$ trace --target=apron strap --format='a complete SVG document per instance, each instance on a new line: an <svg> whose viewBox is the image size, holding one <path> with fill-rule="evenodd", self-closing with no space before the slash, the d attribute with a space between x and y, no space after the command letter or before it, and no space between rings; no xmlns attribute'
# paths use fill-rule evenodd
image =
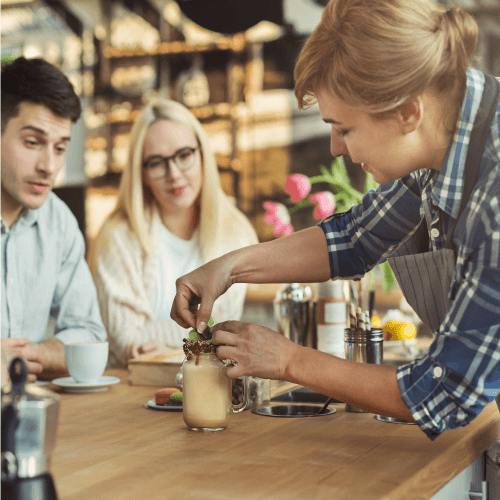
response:
<svg viewBox="0 0 500 500"><path fill-rule="evenodd" d="M453 239L455 229L478 179L480 170L480 164L484 151L485 145L496 110L497 110L500 87L500 83L495 78L485 74L485 83L482 98L475 120L473 129L470 136L469 145L465 165L469 168L465 168L464 187L459 213L456 219L454 220L446 237L445 248L453 249L457 253Z"/></svg>

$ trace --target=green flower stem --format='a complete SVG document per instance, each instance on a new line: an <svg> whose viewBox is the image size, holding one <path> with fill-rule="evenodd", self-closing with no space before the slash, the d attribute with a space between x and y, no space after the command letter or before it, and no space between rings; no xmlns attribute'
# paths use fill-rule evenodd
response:
<svg viewBox="0 0 500 500"><path fill-rule="evenodd" d="M331 177L329 174L328 176L324 175L317 175L319 176L310 177L309 180L311 184L313 184L321 182L326 182L331 183Z"/></svg>
<svg viewBox="0 0 500 500"><path fill-rule="evenodd" d="M343 181L339 181L331 175L322 175L320 176L314 176L309 179L311 184L312 185L316 183L323 182L329 183L333 187L336 192L336 199L340 194L344 194L350 197L353 201L350 205L360 202L362 198L362 194Z"/></svg>
<svg viewBox="0 0 500 500"><path fill-rule="evenodd" d="M288 208L288 212L291 214L293 213L297 210L308 206L312 206L312 205L307 198L302 199L302 200L292 207Z"/></svg>
<svg viewBox="0 0 500 500"><path fill-rule="evenodd" d="M335 193L336 211L346 211L352 206L358 204L362 201L363 194L352 187L342 158L340 156L332 163L330 171L325 166L320 166L321 175L310 177L309 180L311 185L318 183L327 183L331 185ZM391 290L396 281L394 274L388 262L379 264L383 278L383 288L387 293ZM290 214L304 207L313 206L307 197L288 209ZM364 189L365 193L378 187L372 176L367 173Z"/></svg>

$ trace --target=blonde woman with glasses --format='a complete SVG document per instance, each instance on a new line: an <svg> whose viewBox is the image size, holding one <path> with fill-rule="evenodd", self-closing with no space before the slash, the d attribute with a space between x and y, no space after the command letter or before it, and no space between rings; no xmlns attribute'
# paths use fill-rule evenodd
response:
<svg viewBox="0 0 500 500"><path fill-rule="evenodd" d="M203 128L197 119L182 105L173 101L159 100L146 106L139 115L132 129L128 161L122 176L116 208L104 223L93 245L89 260L90 267L96 284L102 318L108 332L110 346L109 367L124 365L130 359L146 353L151 354L180 348L187 331L170 319L170 311L175 292L175 282L177 278L207 262L228 252L257 242L256 234L249 221L235 206L221 188L216 161ZM242 313L247 285L241 284L215 304L213 314L215 319L239 319Z"/></svg>
<svg viewBox="0 0 500 500"><path fill-rule="evenodd" d="M320 22L302 50L295 68L295 94L301 109L317 102L323 120L331 126L331 153L335 157L347 154L381 185L363 196L362 202L343 213L333 215L315 226L277 240L233 252L179 279L172 317L185 327L206 323L214 300L231 290L233 283L309 282L333 279L358 279L380 262L388 260L408 302L436 337L428 351L419 359L399 367L354 362L295 344L264 327L230 321L211 328L219 357L238 361L226 371L230 378L245 375L284 380L304 385L366 411L413 422L432 440L445 430L467 426L500 391L500 130L499 80L472 67L479 29L474 19L460 8L447 9L431 0L330 0ZM200 301L199 314L192 314Z"/></svg>

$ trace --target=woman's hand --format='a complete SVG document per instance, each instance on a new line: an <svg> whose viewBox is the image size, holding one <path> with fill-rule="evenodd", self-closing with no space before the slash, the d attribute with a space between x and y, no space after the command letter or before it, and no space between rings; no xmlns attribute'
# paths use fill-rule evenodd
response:
<svg viewBox="0 0 500 500"><path fill-rule="evenodd" d="M236 361L236 365L228 367L226 375L230 378L235 378L245 375L249 375L267 379L280 380L286 380L288 365L295 351L300 347L282 335L268 328L249 323L234 321L227 321L215 325L210 329L213 335L212 344L225 344L217 346L217 356L221 359L230 359Z"/></svg>
<svg viewBox="0 0 500 500"><path fill-rule="evenodd" d="M194 328L200 333L204 330L209 320L215 300L229 289L232 284L230 268L230 254L209 262L188 274L177 279L176 284L177 292L172 305L171 314L171 318L184 328Z"/></svg>
<svg viewBox="0 0 500 500"><path fill-rule="evenodd" d="M233 283L261 283L319 282L331 279L328 249L325 234L320 227L315 226L272 241L249 246L229 253L211 261L176 281L177 293L171 309L171 318L184 328L195 328L200 334L208 323L215 300L229 289Z"/></svg>
<svg viewBox="0 0 500 500"><path fill-rule="evenodd" d="M136 342L133 342L127 346L124 358L125 366L130 359L135 359L147 354L151 355L154 353L159 354L164 351L164 345L157 340L151 340L139 347L137 346Z"/></svg>

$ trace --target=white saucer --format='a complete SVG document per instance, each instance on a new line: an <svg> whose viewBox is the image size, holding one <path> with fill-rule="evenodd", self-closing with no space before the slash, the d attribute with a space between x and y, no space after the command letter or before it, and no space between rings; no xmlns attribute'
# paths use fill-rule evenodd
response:
<svg viewBox="0 0 500 500"><path fill-rule="evenodd" d="M71 377L66 377L55 379L51 383L62 388L63 388L65 392L72 393L89 393L102 392L108 390L109 386L120 382L120 378L109 376L101 376L96 382L90 383L78 383Z"/></svg>
<svg viewBox="0 0 500 500"><path fill-rule="evenodd" d="M156 404L154 399L152 399L145 404L144 407L156 410L171 411L182 411L183 407L182 405L160 405Z"/></svg>

